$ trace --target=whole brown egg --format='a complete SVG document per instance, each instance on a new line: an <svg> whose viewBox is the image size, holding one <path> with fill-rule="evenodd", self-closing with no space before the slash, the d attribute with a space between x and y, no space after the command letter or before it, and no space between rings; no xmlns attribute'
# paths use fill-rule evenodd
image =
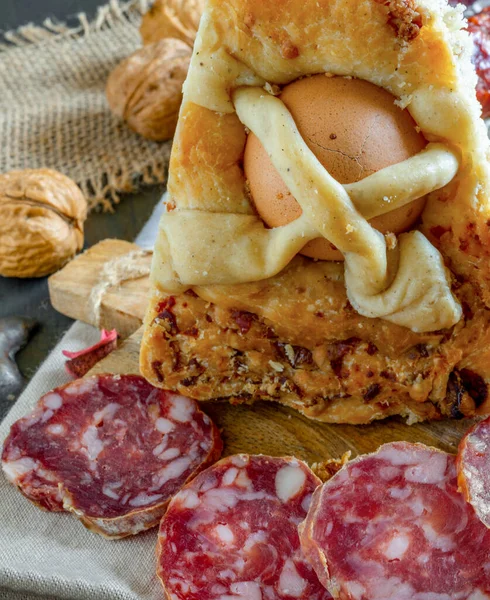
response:
<svg viewBox="0 0 490 600"><path fill-rule="evenodd" d="M395 103L395 97L385 90L371 83L359 79L316 75L298 80L284 87L280 97L292 115L303 139L321 163L336 180L343 184L354 183L386 167L403 161L421 151L427 143L408 111L400 109ZM275 227L287 224L300 216L303 210L289 191L257 137L251 133L247 140L244 158L244 170L257 212L268 226ZM425 205L425 196L390 212L370 220L371 225L383 233L399 233L409 230L418 219ZM326 239L319 237L305 245L301 253L312 258L327 260L343 260L342 254Z"/></svg>

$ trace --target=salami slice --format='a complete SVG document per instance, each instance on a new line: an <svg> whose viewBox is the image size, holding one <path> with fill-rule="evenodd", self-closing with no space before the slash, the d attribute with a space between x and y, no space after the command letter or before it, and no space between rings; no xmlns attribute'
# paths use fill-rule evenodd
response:
<svg viewBox="0 0 490 600"><path fill-rule="evenodd" d="M473 507L478 517L490 529L490 417L472 427L462 440L459 446L457 463L458 473L458 483L461 491L466 499Z"/></svg>
<svg viewBox="0 0 490 600"><path fill-rule="evenodd" d="M325 600L330 597L303 556L300 546L297 526L304 518L314 490L321 482L303 462L290 458L274 458L263 456L236 455L222 460L199 475L174 497L160 526L158 546L158 574L161 578L168 600L278 600L282 599Z"/></svg>
<svg viewBox="0 0 490 600"><path fill-rule="evenodd" d="M455 457L424 445L401 442L383 445L377 453L363 456L347 464L341 471L315 492L306 520L300 527L300 539L306 556L322 581L335 598L343 600L481 600L490 598L490 531L483 526L457 489Z"/></svg>
<svg viewBox="0 0 490 600"><path fill-rule="evenodd" d="M108 537L124 537L157 525L171 497L196 473L219 458L223 447L218 430L207 416L200 411L196 402L180 395L156 389L138 375L100 375L92 378L81 379L56 389L42 397L33 413L13 425L3 447L2 466L7 477L28 498L42 508L52 511L66 510L75 513L87 527Z"/></svg>

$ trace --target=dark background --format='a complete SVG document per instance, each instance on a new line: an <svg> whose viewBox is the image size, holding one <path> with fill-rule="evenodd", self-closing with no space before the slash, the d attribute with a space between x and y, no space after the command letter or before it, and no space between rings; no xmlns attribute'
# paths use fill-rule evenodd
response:
<svg viewBox="0 0 490 600"><path fill-rule="evenodd" d="M17 363L26 381L31 377L72 322L72 320L57 313L50 305L46 278L28 280L0 278L0 318L13 315L35 318L38 323L38 327L31 337L27 346L17 354ZM85 227L85 247L89 247L101 239L110 238L118 238L132 241L136 236L148 218L163 192L162 186L147 189L138 194L124 196L113 214L103 213L90 215ZM7 31L31 22L40 23L48 17L62 21L74 22L78 12L85 12L90 19L96 14L97 7L107 3L102 0L0 0L0 30ZM5 398L0 398L0 421L13 402Z"/></svg>
<svg viewBox="0 0 490 600"><path fill-rule="evenodd" d="M105 3L103 0L0 0L0 28L4 31L16 28L29 22L40 23L47 17L52 17L64 21L68 21L79 12L85 12L89 16L94 16L97 8Z"/></svg>

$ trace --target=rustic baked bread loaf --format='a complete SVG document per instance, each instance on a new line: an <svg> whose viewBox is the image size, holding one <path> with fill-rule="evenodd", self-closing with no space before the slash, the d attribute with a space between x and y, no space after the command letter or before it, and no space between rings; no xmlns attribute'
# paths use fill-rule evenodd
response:
<svg viewBox="0 0 490 600"><path fill-rule="evenodd" d="M471 46L460 11L439 0L366 0L308 1L209 0L202 19L186 84L170 167L168 211L162 219L152 267L153 285L141 355L141 371L155 385L178 390L199 400L224 399L235 401L274 400L294 407L310 417L332 422L364 423L397 413L412 421L483 414L490 410L487 386L490 376L488 349L490 310L488 250L490 240L489 143L474 90L477 79L470 61ZM302 77L320 73L361 78L392 92L400 106L406 107L429 143L426 149L411 159L382 170L356 184L342 186L322 168L303 141L287 109L276 95L277 88ZM253 209L241 163L248 130L257 135L303 211L301 217L283 227L267 228ZM391 243L367 223L366 214L382 214L389 195L391 208L427 194L428 198L420 224ZM344 254L345 264L295 256L308 241L324 236Z"/></svg>

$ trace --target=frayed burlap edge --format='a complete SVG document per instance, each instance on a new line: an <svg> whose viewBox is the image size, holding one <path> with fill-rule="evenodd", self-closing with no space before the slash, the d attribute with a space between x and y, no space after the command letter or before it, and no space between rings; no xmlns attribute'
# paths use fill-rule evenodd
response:
<svg viewBox="0 0 490 600"><path fill-rule="evenodd" d="M0 33L4 41L0 43L0 53L16 47L22 47L34 44L54 43L67 38L83 38L94 32L101 31L112 26L115 22L125 21L134 22L141 19L142 15L148 11L154 0L132 0L125 2L118 0L110 0L109 4L98 7L96 17L90 20L84 12L75 15L76 23L70 26L66 23L48 18L40 25L29 23L16 29ZM118 168L113 169L107 168L103 174L96 180L92 178L77 182L88 201L90 210L100 206L104 211L113 211L114 205L118 204L122 193L134 193L145 185L163 184L166 180L170 151L171 141L162 146L160 160L155 160L140 173L136 175L128 170L123 172Z"/></svg>
<svg viewBox="0 0 490 600"><path fill-rule="evenodd" d="M162 144L160 160L155 160L140 173L136 175L128 170L122 172L118 169L114 170L107 168L102 176L97 180L91 179L77 183L87 199L89 210L100 208L105 212L114 212L114 206L120 202L122 194L138 192L144 186L158 185L166 182L171 149L171 141Z"/></svg>

